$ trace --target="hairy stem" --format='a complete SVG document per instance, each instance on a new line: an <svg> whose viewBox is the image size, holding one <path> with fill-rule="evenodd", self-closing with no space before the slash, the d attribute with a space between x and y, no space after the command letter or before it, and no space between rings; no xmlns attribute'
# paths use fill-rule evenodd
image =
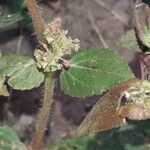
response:
<svg viewBox="0 0 150 150"><path fill-rule="evenodd" d="M36 127L36 131L33 137L32 142L32 150L42 150L43 148L43 139L46 127L47 127L47 123L49 119L51 106L53 101L53 93L54 83L53 74L51 73L47 74L46 73L45 79L45 83L44 98L42 102L42 106L40 110L39 109L39 114L37 120Z"/></svg>
<svg viewBox="0 0 150 150"><path fill-rule="evenodd" d="M44 27L41 19L40 13L38 9L37 1L35 0L26 0L26 4L29 11L29 13L32 19L33 24L37 37L38 40L44 43L47 43L44 37L43 36L43 31Z"/></svg>

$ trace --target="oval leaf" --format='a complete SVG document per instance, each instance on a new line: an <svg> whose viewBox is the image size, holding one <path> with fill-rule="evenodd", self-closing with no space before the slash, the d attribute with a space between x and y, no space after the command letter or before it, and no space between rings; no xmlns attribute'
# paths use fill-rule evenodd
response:
<svg viewBox="0 0 150 150"><path fill-rule="evenodd" d="M10 55L6 55L0 58L0 79L3 80L4 80L6 76L10 79L8 79L8 84L14 88L14 89L25 90L34 88L39 86L44 80L44 75L40 72L37 70L35 61L30 58L26 56L22 56L13 54L8 54Z"/></svg>
<svg viewBox="0 0 150 150"><path fill-rule="evenodd" d="M62 71L60 78L60 80L61 88L69 95L75 97L82 97L96 95L100 94L103 91L105 91L109 89L113 86L123 81L125 81L134 77L134 76L130 69L128 65L119 55L112 51L103 49L99 50L98 49L96 50L91 50L82 52L71 59L70 64L70 68Z"/></svg>

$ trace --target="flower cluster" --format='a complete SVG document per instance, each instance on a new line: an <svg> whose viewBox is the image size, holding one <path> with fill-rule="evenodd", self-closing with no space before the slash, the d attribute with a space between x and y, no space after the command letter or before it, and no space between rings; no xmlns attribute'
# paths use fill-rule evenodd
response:
<svg viewBox="0 0 150 150"><path fill-rule="evenodd" d="M57 17L59 18L54 19L54 21L52 23L48 24L46 28L45 27L44 35L48 43L49 44L51 45L53 52L54 53L58 55L63 56L67 54L71 54L72 50L77 51L78 51L79 47L79 41L78 39L72 40L71 37L67 37L68 31L69 30L62 30L61 27L62 22L61 18Z"/></svg>
<svg viewBox="0 0 150 150"><path fill-rule="evenodd" d="M37 63L39 68L43 68L45 72L52 71L60 70L61 69L61 65L59 61L62 57L66 55L70 55L72 52L73 51L78 51L79 47L79 41L78 39L72 40L71 37L69 37L67 36L68 32L68 30L65 30L61 29L62 19L58 17L59 18L55 18L53 22L49 24L45 27L44 36L48 43L48 45L52 48L48 50L45 51L47 52L40 51L42 50L36 50L35 52L35 56L37 60ZM52 56L49 56L50 55Z"/></svg>

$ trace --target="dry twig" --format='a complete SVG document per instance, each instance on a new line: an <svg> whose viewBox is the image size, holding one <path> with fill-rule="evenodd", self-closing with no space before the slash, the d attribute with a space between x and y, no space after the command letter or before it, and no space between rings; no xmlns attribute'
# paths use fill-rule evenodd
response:
<svg viewBox="0 0 150 150"><path fill-rule="evenodd" d="M89 21L90 20L92 25L100 40L104 47L104 48L108 49L106 48L110 48L109 47L106 42L101 33L99 29L96 25L92 15L90 11L87 11L89 17Z"/></svg>
<svg viewBox="0 0 150 150"><path fill-rule="evenodd" d="M122 16L115 11L109 6L104 2L100 0L92 0L94 1L98 4L109 12L117 19L123 24L126 26L129 26L127 22L124 20Z"/></svg>

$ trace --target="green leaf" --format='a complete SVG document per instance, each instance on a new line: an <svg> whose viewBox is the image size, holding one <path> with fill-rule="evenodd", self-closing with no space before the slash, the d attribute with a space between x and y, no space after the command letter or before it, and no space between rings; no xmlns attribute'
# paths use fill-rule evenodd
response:
<svg viewBox="0 0 150 150"><path fill-rule="evenodd" d="M27 90L31 89L35 87L37 87L44 81L44 77L43 73L42 73L37 70L35 61L30 58L26 56L22 56L13 54L8 54L10 55L6 55L0 58L0 78L1 80L5 80L6 77L8 77L8 81L7 81L9 85L13 87L14 89Z"/></svg>
<svg viewBox="0 0 150 150"><path fill-rule="evenodd" d="M129 80L130 79L134 77L134 76L129 67L126 61L121 58L121 56L110 50L101 49L101 50L95 49L97 50L91 50L82 52L79 54L73 57L70 62L70 68L62 71L60 78L61 89L65 91L68 95L75 97L82 97L96 95L100 94L102 92L107 90L111 88L115 85L123 81Z"/></svg>
<svg viewBox="0 0 150 150"><path fill-rule="evenodd" d="M17 22L22 20L23 18L22 14L18 12L16 13L11 14L4 16L0 16L0 28L5 28Z"/></svg>
<svg viewBox="0 0 150 150"><path fill-rule="evenodd" d="M146 44L146 46L150 47L150 27L145 26L144 31L144 35L143 39L145 44Z"/></svg>
<svg viewBox="0 0 150 150"><path fill-rule="evenodd" d="M135 35L135 31L134 30L130 30L126 32L125 35L122 36L120 40L119 45L120 45L124 48L131 50L137 50L138 49L138 45L137 40Z"/></svg>
<svg viewBox="0 0 150 150"><path fill-rule="evenodd" d="M16 133L15 134L14 130L7 126L3 126L1 127L0 128L0 149L3 150L25 150L25 145L22 143L21 142L18 137Z"/></svg>

